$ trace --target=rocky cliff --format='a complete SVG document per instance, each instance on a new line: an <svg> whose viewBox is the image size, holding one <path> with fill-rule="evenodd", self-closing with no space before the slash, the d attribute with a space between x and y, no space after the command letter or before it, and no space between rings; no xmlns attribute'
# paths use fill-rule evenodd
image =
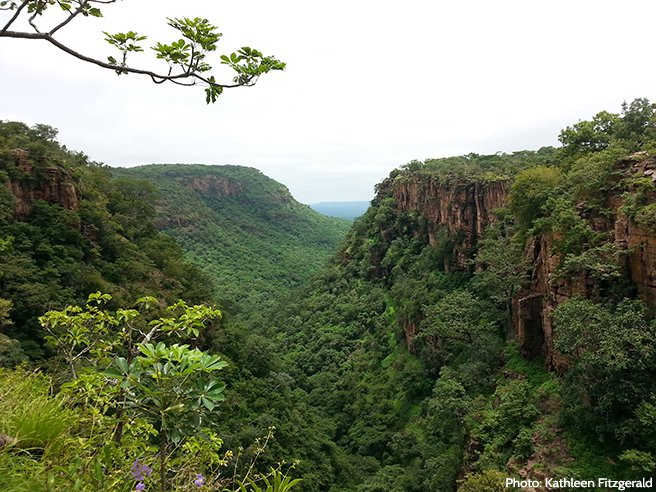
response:
<svg viewBox="0 0 656 492"><path fill-rule="evenodd" d="M27 217L30 212L30 205L33 200L42 200L52 203L56 203L69 210L78 210L80 198L79 191L73 183L71 173L64 169L52 166L36 167L29 162L29 153L21 149L14 149L12 153L14 160L8 164L11 168L6 169L10 178L5 182L5 186L9 189L16 199L14 210L15 218L20 219Z"/></svg>
<svg viewBox="0 0 656 492"><path fill-rule="evenodd" d="M194 177L188 180L185 184L187 188L198 191L208 196L217 197L233 196L241 194L243 191L241 184L235 180L229 179L223 179L208 175L203 177Z"/></svg>
<svg viewBox="0 0 656 492"><path fill-rule="evenodd" d="M434 246L436 242L436 234L446 228L452 236L459 238L454 245L454 256L452 264L444 264L447 271L453 267L460 269L467 269L471 254L478 238L482 236L484 230L494 219L493 210L507 206L509 181L505 180L472 183L457 181L445 184L440 180L415 173L410 180L401 178L387 179L378 190L381 197L390 190L398 209L402 211L417 210L428 219L428 234L430 244Z"/></svg>
<svg viewBox="0 0 656 492"><path fill-rule="evenodd" d="M476 251L476 245L486 227L495 220L493 210L508 206L510 180L467 182L460 180L448 183L421 173L386 179L379 188L379 200L391 194L399 211L417 210L428 219L429 242L434 246L437 233L446 229L454 241L453 257L444 269L464 270L472 268L470 261ZM512 301L513 326L509 336L518 340L524 355L530 358L543 354L549 368L558 372L566 371L570 361L554 349L554 332L551 314L558 305L576 294L593 299L597 294L598 284L589 272L584 271L572 276L564 276L560 270L561 258L554 252L554 238L549 232L528 239L525 254L531 266L527 282ZM620 210L628 196L635 195L636 189L624 181L605 196L610 216L595 217L585 212L582 206L578 207L581 215L594 231L607 234L607 242L616 245L616 251L623 252L619 260L624 274L633 281L641 298L652 303L656 302L656 229L637 223ZM656 204L656 186L644 188L647 181L656 182L656 158L639 155L617 162L617 180L642 178L643 204ZM415 333L405 333L410 340Z"/></svg>

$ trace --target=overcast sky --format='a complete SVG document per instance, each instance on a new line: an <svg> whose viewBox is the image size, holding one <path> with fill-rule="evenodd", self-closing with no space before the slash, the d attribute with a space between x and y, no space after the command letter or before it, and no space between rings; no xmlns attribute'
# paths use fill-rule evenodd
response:
<svg viewBox="0 0 656 492"><path fill-rule="evenodd" d="M0 119L49 124L59 129L60 142L110 166L132 166L153 163L202 163L252 166L286 185L300 202L371 200L374 185L397 167L413 160L473 153L488 154L558 145L558 131L601 110L619 112L622 101L642 97L656 100L656 69L651 21L656 17L656 3L652 0L498 0L314 1L127 0L103 7L104 19L80 18L60 31L60 39L83 53L103 60L114 54L101 33L133 30L149 36L145 46L176 40L175 31L166 26L166 17L200 17L208 19L224 33L217 52L209 61L219 65L218 56L248 45L288 63L287 71L264 75L255 87L227 90L214 105L205 105L203 89L153 84L146 76L117 76L112 72L75 59L42 41L0 38ZM129 59L131 66L156 67L148 50ZM0 28L9 14L0 11Z"/></svg>

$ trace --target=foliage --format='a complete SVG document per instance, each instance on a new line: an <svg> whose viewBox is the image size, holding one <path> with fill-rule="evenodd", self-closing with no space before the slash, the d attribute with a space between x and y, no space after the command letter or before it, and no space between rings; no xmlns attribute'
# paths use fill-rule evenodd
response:
<svg viewBox="0 0 656 492"><path fill-rule="evenodd" d="M350 226L347 221L323 216L294 200L284 186L268 178L255 169L237 166L172 165L152 165L112 170L119 183L124 180L149 183L158 197L154 219L162 232L173 238L183 246L188 260L206 272L212 279L224 309L234 309L242 319L260 316L263 308L268 307L306 280L323 265L336 248Z"/></svg>
<svg viewBox="0 0 656 492"><path fill-rule="evenodd" d="M266 485L266 489L264 490L257 485L252 479L248 478L247 480L251 487L252 492L287 492L302 480L298 479L292 479L287 473L283 474L280 470L275 469L271 469L272 481L266 476L262 476L262 480ZM240 492L249 492L243 482L239 482Z"/></svg>
<svg viewBox="0 0 656 492"><path fill-rule="evenodd" d="M516 240L513 225L500 220L499 224L488 226L484 238L480 243L479 252L472 261L477 267L473 283L475 288L492 300L505 305L508 329L512 328L512 319L511 302L522 285L526 282L530 268L529 263L524 255L523 244Z"/></svg>
<svg viewBox="0 0 656 492"><path fill-rule="evenodd" d="M563 145L562 153L566 155L574 155L583 153L596 152L606 149L611 144L612 132L616 125L620 120L619 115L602 111L593 117L592 121L580 121L571 127L562 130L559 136L559 140Z"/></svg>
<svg viewBox="0 0 656 492"><path fill-rule="evenodd" d="M11 446L20 449L34 452L38 450L56 453L69 428L76 420L74 412L65 406L65 400L61 398L52 398L50 382L48 378L38 373L21 370L14 372L5 369L0 372L2 383L0 387L0 432L13 438ZM30 395L29 399L24 397Z"/></svg>
<svg viewBox="0 0 656 492"><path fill-rule="evenodd" d="M390 178L404 180L414 173L419 173L433 177L442 183L451 183L459 180L466 181L495 181L501 179L507 179L514 176L527 167L546 166L553 164L556 151L553 147L543 147L536 151L527 150L514 152L510 154L500 152L490 155L481 155L473 153L461 156L436 159L428 159L422 162L416 160L400 167L401 173L397 170L390 173Z"/></svg>
<svg viewBox="0 0 656 492"><path fill-rule="evenodd" d="M91 161L83 154L70 152L54 140L58 131L44 125L35 125L32 129L21 123L0 122L0 164L8 184L33 189L54 187L75 194L77 206L62 207L65 197L52 196L51 202L23 199L21 216L15 213L16 201L5 185L0 188L11 195L12 200L0 201L0 237L5 238L0 256L0 286L5 303L10 301L9 320L4 320L2 332L10 338L21 343L14 347L25 352L34 360L50 355L43 345L44 333L37 318L52 309L62 309L65 305L83 304L89 294L101 290L112 295L111 308L126 307L134 298L154 296L172 305L181 297L191 302L209 301L212 295L211 283L199 270L184 262L182 249L169 238L158 233L152 222L154 211L151 201L155 198L152 186L142 181L123 180L113 183L105 166ZM23 357L18 354L3 358L2 364L11 365ZM29 166L21 169L26 159Z"/></svg>
<svg viewBox="0 0 656 492"><path fill-rule="evenodd" d="M655 446L652 403L655 396L653 388L656 326L640 301L625 300L616 305L603 306L579 297L575 297L559 306L553 314L557 334L556 345L562 352L573 356L574 365L567 375L563 391L567 406L562 419L572 430L573 438L599 449L602 454L621 456L625 463L634 468L642 466L656 450Z"/></svg>
<svg viewBox="0 0 656 492"><path fill-rule="evenodd" d="M553 251L562 258L568 255L581 255L586 247L597 246L605 236L594 231L579 214L573 202L564 197L549 197L543 208L547 217L536 220L534 232L551 232L553 236Z"/></svg>
<svg viewBox="0 0 656 492"><path fill-rule="evenodd" d="M601 231L618 218L612 207L623 190L629 192L622 212L632 221L649 213L652 180L617 174L616 159L651 145L651 104L638 100L615 116L607 114L568 130L563 149L415 161L389 174L367 212L355 222L335 257L307 281L317 264L288 262L277 244L320 243L325 224L291 200L285 189L255 171L240 167L154 166L118 173L114 183L95 173L80 174L79 181L99 202L86 201L85 217L108 216L96 238L103 238L102 259L137 268L121 251L122 247L165 268L173 242L159 237L151 219L173 236L184 238L189 257L199 264L219 263L229 308L221 330L180 330L189 323L165 311L165 304L146 299L136 306L99 297L86 307L60 311L61 324L50 327L53 344L63 349L78 378L65 383L56 406L77 423L52 439L62 451L53 479L64 491L82 476L80 490L121 490L130 466L154 468L141 483L152 488L164 478L175 491L203 487L254 492L291 486L303 492L399 492L497 490L510 476L639 477L652 467L656 455L654 325L652 308L637 301L625 268L630 251ZM556 346L572 365L564 377L546 372L544 357L526 360L518 342L504 343L510 301L531 284L529 261L548 254L558 266L549 286L579 280L589 298L551 299L559 304L553 316ZM470 186L476 192L485 183L514 180L509 209L495 210L483 238L447 228L417 210L405 210L392 192L392 185L410 181L417 186ZM31 225L53 225L47 239L67 238L56 246L87 244L70 230L77 216L35 203ZM36 237L16 230L0 247L3 275L15 279L14 253ZM33 167L61 158L60 169L78 169L52 140L34 146ZM0 458L0 471L17 490L31 482L17 471L23 462L13 456L8 466ZM37 128L1 126L4 137L29 144ZM36 477L45 477L55 461L45 445L43 462L31 455ZM3 155L8 179L22 179L10 151ZM230 299L258 315L230 318ZM256 258L246 243L269 255L271 263L234 258ZM4 294L12 321L21 298ZM207 370L224 363L221 382L212 383ZM79 460L66 453L68 438L78 439ZM281 463L300 461L293 468L303 482L296 482ZM14 209L7 195L2 216L8 225ZM229 254L240 282L226 281L230 267ZM203 217L212 213L229 217L212 225ZM254 287L241 297L233 296L246 282ZM301 260L313 255L300 248L291 255ZM336 243L323 237L326 256ZM225 482L225 467L232 469L235 481ZM120 286L121 266L113 271ZM40 163L36 151L50 159Z"/></svg>
<svg viewBox="0 0 656 492"><path fill-rule="evenodd" d="M458 492L504 492L508 491L513 492L519 492L520 489L512 486L508 487L505 486L508 474L498 470L486 470L480 473L471 473L467 475L458 488Z"/></svg>
<svg viewBox="0 0 656 492"><path fill-rule="evenodd" d="M203 306L188 307L181 301L169 311L183 309L179 316L155 319L147 324L151 330L144 334L136 321L140 314L137 310L112 313L100 310L98 306L112 299L99 293L90 297L86 311L70 306L63 311L49 313L40 320L58 335L52 337L59 347L85 347L89 362L86 368L75 373L77 377L64 385L61 393L51 397L49 380L20 370L0 372L0 431L12 437L9 444L0 449L2 477L0 481L9 490L32 490L39 483L47 483L48 490L87 490L124 492L137 480L137 490L156 488L163 492L170 490L188 490L190 485L211 487L215 490L247 490L236 475L229 479L220 478L220 468L226 466L233 455L230 451L219 455L223 442L211 427L216 425L211 418L218 402L223 401L224 384L202 377L226 366L221 358L184 345L147 342L161 335L198 335L200 326L217 317L219 312ZM243 480L256 491L260 481L271 485L269 492L285 492L300 482L277 468L267 475L258 475L252 461ZM28 474L19 470L24 461L33 461ZM258 453L262 453L272 435L271 431ZM98 368L106 367L109 359L112 366L99 373ZM147 298L140 303L147 304L154 301ZM28 391L32 397L28 400L23 397ZM11 454L20 448L24 454Z"/></svg>
<svg viewBox="0 0 656 492"><path fill-rule="evenodd" d="M135 31L112 34L105 32L105 40L119 51L120 55L118 59L113 56L107 58L108 63L85 55L58 40L54 36L59 30L68 26L77 16L102 18L102 12L96 5L115 3L116 0L77 0L57 1L25 0L20 2L4 1L0 3L0 13L4 11L10 15L0 32L0 37L6 37L44 40L76 58L113 71L119 75L132 73L149 76L156 84L168 82L184 86L200 85L205 87L207 103L214 103L226 88L254 85L262 74L275 70L284 70L286 64L249 47L244 47L228 55L221 55L221 64L229 66L236 74L231 84L218 83L213 75L206 74L212 69L207 60L207 55L215 50L222 35L207 19L195 18L168 18L168 23L182 38L169 44L158 42L151 48L156 54L156 58L165 61L169 70L160 72L134 68L127 64L127 58L132 54L144 51L140 44L148 36L141 36ZM9 29L23 18L27 20L33 31L14 31ZM65 19L60 22L47 8L57 4L64 13ZM40 23L46 17L55 25L50 28L35 25L38 16Z"/></svg>
<svg viewBox="0 0 656 492"><path fill-rule="evenodd" d="M525 170L517 175L510 189L510 208L513 213L522 227L526 229L530 228L534 220L540 216L542 208L550 196L554 194L555 188L562 183L562 175L558 168L545 166Z"/></svg>
<svg viewBox="0 0 656 492"><path fill-rule="evenodd" d="M602 151L582 156L573 162L566 176L566 184L572 195L573 200L577 203L583 203L586 209L605 215L609 214L607 199L608 193L617 187L618 173L615 169L616 162L627 153L626 149L613 147Z"/></svg>
<svg viewBox="0 0 656 492"><path fill-rule="evenodd" d="M565 167L567 167L581 155L599 152L613 147L625 149L626 153L641 151L646 145L650 145L656 135L654 132L656 128L656 105L643 98L637 98L628 105L625 100L619 115L603 111L594 116L592 121L580 121L576 124L563 130L558 137L563 145L559 152Z"/></svg>
<svg viewBox="0 0 656 492"><path fill-rule="evenodd" d="M469 292L465 290L456 290L439 300L436 304L426 307L424 311L426 318L421 334L431 340L435 346L451 355L455 355L465 347L489 342L490 337L494 338L497 327L485 314L486 305L477 299Z"/></svg>

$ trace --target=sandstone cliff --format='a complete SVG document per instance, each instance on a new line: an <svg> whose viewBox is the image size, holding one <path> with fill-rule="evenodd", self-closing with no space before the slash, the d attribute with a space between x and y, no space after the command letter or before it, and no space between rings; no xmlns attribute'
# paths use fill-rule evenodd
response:
<svg viewBox="0 0 656 492"><path fill-rule="evenodd" d="M203 177L194 177L188 180L185 184L187 188L198 191L208 196L217 197L233 196L241 194L243 191L241 184L235 180L229 179L223 179L208 175Z"/></svg>
<svg viewBox="0 0 656 492"><path fill-rule="evenodd" d="M6 181L5 185L16 199L14 210L15 218L20 219L27 217L30 212L30 205L33 200L42 200L52 203L56 203L69 210L78 210L80 198L79 191L75 186L70 172L62 168L50 166L46 167L35 167L29 161L29 153L21 149L14 149L12 153L14 157L14 162L9 164L14 169L7 169L10 178Z"/></svg>
<svg viewBox="0 0 656 492"><path fill-rule="evenodd" d="M507 206L511 180L468 182L457 180L450 183L419 173L386 179L379 188L379 200L391 194L399 211L417 210L427 218L429 241L434 246L437 233L446 229L454 240L453 259L444 268L464 270L471 268L469 261L476 252L476 245L487 225L494 221L492 210ZM559 269L562 260L554 251L553 237L551 233L529 238L525 252L532 268L526 282L512 302L513 327L509 336L518 340L525 356L531 358L543 354L547 367L560 373L566 370L570 361L554 349L554 332L551 314L560 303L576 294L593 299L597 293L595 280L585 271L573 276L563 276ZM639 296L650 303L656 302L656 231L639 225L622 213L623 193L636 193L630 186L621 186L605 196L611 217L591 217L581 210L581 215L594 231L607 233L607 242L615 244L617 249L626 252L620 260L625 274L635 283ZM617 163L618 179L643 176L656 182L656 157L633 156ZM656 203L656 185L643 198L649 203ZM413 332L405 334L410 341L415 334L415 327L405 327Z"/></svg>
<svg viewBox="0 0 656 492"><path fill-rule="evenodd" d="M507 206L509 181L503 180L485 183L481 182L469 183L456 181L448 184L443 184L436 179L427 178L415 173L409 181L400 179L388 180L380 189L381 196L390 186L397 208L403 211L417 210L429 220L428 229L429 241L434 247L436 233L445 228L453 235L457 235L460 239L454 246L454 264L456 268L466 269L477 239L481 237L485 229L494 218L492 214L493 210ZM446 264L445 269L449 270L451 265Z"/></svg>

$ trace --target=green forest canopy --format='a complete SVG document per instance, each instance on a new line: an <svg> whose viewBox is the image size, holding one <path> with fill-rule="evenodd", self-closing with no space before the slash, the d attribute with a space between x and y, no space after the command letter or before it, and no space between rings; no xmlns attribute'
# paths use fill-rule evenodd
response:
<svg viewBox="0 0 656 492"><path fill-rule="evenodd" d="M262 471L282 460L301 460L291 474L304 478L295 488L310 492L498 491L505 476L641 479L652 475L656 459L655 388L656 346L653 307L638 300L639 287L627 275L620 252L604 233L591 227L593 219L613 221L620 216L652 233L654 184L642 176L627 176L616 166L621 158L638 163L654 154L654 105L642 99L624 105L620 114L600 113L589 122L580 122L560 132L562 147L487 156L474 155L414 162L392 172L366 214L355 222L338 252L319 273L249 326L224 319L219 329L202 330L192 343L228 362L220 374L226 387L203 439L196 449L217 451L211 440L220 436L225 450L244 448L245 461L259 453L252 440L275 429L258 461ZM2 249L4 286L15 281L17 295L3 287L2 296L15 303L28 301L30 292L40 292L43 306L51 292L24 287L13 274L21 264L31 273L81 259L80 268L94 268L97 277L129 304L128 295L149 289L147 272L130 263L131 271L112 267L112 261L130 261L119 253L108 257L104 248L92 255L91 241L74 235L74 221L96 210L109 253L113 244L175 244L134 214L151 208L135 205L128 189L151 193L145 184L113 186L104 169L33 134L40 130L3 123L3 136L13 149L30 147L34 166L39 166L38 154L59 160L86 191L81 198L90 202L75 215L53 205L37 205L25 226L11 219L11 196L5 193L4 238L13 237ZM516 342L507 342L507 298L526 281L525 246L547 234L554 234L553 253L559 263L558 282L584 274L591 298L575 297L559 305L553 314L559 350L573 358L565 375L545 372L544 359L525 360ZM59 467L52 479L58 490L69 490L77 476L89 490L111 490L102 464L94 465L100 447L80 431L80 423L63 419L71 410L47 392L47 385L7 370L0 375L4 387L16 388L14 394L39 394L39 414L58 412L65 424L43 437L36 450L21 455L0 447L0 484L10 491L45 483L48 468ZM481 183L511 179L509 208L496 212L498 220L476 244L481 256L460 267L453 260L453 248L462 238L445 230L436 231L433 246L428 241L428 219L416 210L403 211L388 192L390 183L407 180ZM63 302L79 304L83 294L62 274L48 286ZM131 441L145 464L155 464L162 440L144 435ZM23 406L14 399L11 407L0 405L0 433L14 428ZM86 446L81 462L57 450L72 442ZM96 412L102 432L111 433L113 413ZM139 246L140 261L157 266L155 250ZM116 468L117 483L133 487L129 471ZM620 209L608 202L610 195L622 200ZM110 452L109 467L123 464ZM2 331L25 327L21 319ZM59 227L58 234L42 231L51 225ZM52 363L50 372L57 377L62 371ZM6 151L1 157L12 164L15 159ZM144 274L134 285L128 275ZM193 471L210 477L211 471L199 468ZM510 270L513 282L500 282ZM59 233L73 234L62 244ZM196 477L188 470L186 486Z"/></svg>

